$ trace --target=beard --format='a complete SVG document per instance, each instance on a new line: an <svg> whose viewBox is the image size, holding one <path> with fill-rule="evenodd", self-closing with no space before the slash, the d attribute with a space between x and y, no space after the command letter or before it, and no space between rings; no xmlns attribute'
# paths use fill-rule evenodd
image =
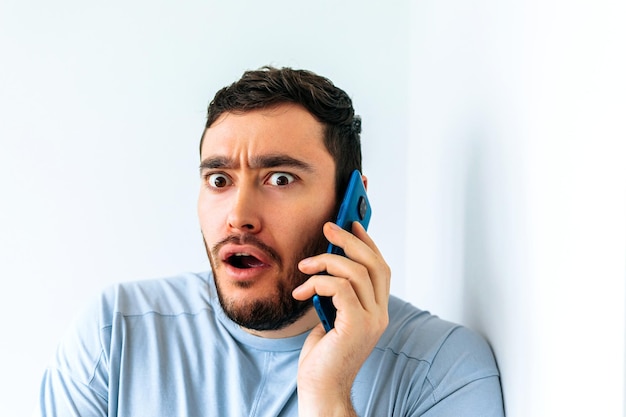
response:
<svg viewBox="0 0 626 417"><path fill-rule="evenodd" d="M293 298L292 291L306 281L310 276L301 272L298 268L298 262L302 259L323 253L328 244L319 226L319 232L296 252L292 261L287 266L276 251L251 234L234 235L226 238L214 245L210 251L205 240L205 245L213 272L218 298L222 308L228 317L237 324L245 328L258 331L280 330L295 322L305 314L312 306L311 300L300 301ZM228 297L221 287L215 263L218 258L219 248L228 243L235 243L253 245L268 255L275 263L280 271L276 281L276 294L272 294L268 297L242 301ZM243 282L238 284L241 288L250 287L250 283Z"/></svg>

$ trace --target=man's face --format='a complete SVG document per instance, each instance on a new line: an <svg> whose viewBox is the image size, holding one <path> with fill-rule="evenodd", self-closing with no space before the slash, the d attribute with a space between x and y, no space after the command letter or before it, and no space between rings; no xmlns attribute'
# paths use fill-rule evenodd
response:
<svg viewBox="0 0 626 417"><path fill-rule="evenodd" d="M220 300L226 313L239 324L252 330L277 330L294 322L310 308L310 304L298 302L291 297L292 290L308 278L297 269L297 263L304 258L324 252L327 243L322 234L322 225L332 217L335 204L335 162L323 144L323 125L302 107L291 104L284 104L277 107L241 113L224 113L205 131L201 151L201 172L202 182L199 197L198 210L201 228L213 270Z"/></svg>

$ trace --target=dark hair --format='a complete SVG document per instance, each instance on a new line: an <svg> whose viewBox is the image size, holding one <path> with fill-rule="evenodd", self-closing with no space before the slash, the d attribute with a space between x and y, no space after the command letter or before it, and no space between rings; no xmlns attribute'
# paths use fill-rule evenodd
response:
<svg viewBox="0 0 626 417"><path fill-rule="evenodd" d="M341 89L337 87L328 79L306 70L297 70L290 68L277 68L266 66L256 70L246 71L238 81L218 91L208 107L206 128L210 127L223 112L242 112L271 107L286 103L299 104L312 114L324 127L324 144L335 161L336 167L335 179L337 198L343 194L352 171L356 169L361 170L362 161L360 140L361 118L355 114L350 97Z"/></svg>

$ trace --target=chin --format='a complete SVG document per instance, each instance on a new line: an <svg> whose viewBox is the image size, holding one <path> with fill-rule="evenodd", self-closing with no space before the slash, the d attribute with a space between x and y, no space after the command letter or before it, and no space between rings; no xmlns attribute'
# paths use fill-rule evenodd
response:
<svg viewBox="0 0 626 417"><path fill-rule="evenodd" d="M232 282L226 289L216 280L218 297L223 310L230 319L242 327L257 331L280 330L295 322L305 314L311 307L311 300L302 302L294 299L291 295L291 289L279 283L274 283L271 288L258 287L254 285L248 288L241 288L241 283L237 283L238 289L232 288Z"/></svg>

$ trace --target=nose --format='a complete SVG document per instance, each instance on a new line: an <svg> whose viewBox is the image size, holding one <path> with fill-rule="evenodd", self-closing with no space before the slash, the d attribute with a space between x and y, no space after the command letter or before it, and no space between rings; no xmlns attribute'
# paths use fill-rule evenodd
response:
<svg viewBox="0 0 626 417"><path fill-rule="evenodd" d="M240 231L250 233L258 233L261 229L261 222L259 214L260 207L259 200L252 189L249 187L244 187L238 189L231 209L227 217L227 225L230 230Z"/></svg>

